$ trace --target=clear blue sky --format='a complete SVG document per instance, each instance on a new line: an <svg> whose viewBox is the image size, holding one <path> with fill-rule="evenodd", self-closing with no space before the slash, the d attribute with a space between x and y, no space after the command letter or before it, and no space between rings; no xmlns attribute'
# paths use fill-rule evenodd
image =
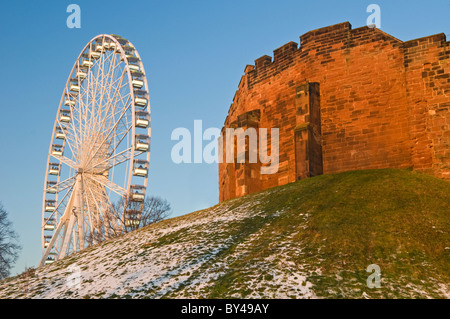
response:
<svg viewBox="0 0 450 319"><path fill-rule="evenodd" d="M201 119L204 127L221 127L246 64L252 64L255 59L266 54L271 56L273 50L290 41L299 42L299 36L310 30L346 21L356 28L366 24L368 4L375 3L380 6L382 30L402 40L408 40L442 32L450 33L450 1L433 0L429 1L284 1L220 0L158 1L14 1L0 2L0 111L0 197L20 238L23 249L12 274L22 272L25 266L37 266L41 252L41 204L47 154L54 121L62 91L72 66L81 49L94 36L102 33L119 34L133 42L143 59L149 81L152 118L152 136L149 193L166 198L173 206L175 216L211 206L218 202L218 187L217 164L173 164L169 154L175 142L170 139L171 131L178 127L192 128L194 120ZM71 2L81 6L81 29L68 29L66 8Z"/></svg>

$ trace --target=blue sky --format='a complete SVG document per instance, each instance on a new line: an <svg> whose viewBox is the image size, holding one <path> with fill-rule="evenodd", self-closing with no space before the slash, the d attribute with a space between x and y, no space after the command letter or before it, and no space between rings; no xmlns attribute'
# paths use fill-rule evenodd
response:
<svg viewBox="0 0 450 319"><path fill-rule="evenodd" d="M176 142L170 140L171 132L178 127L193 129L194 120L201 119L204 127L222 127L234 94L245 66L264 54L271 55L273 50L290 41L299 42L299 36L310 30L346 21L356 28L366 24L368 4L375 3L381 7L381 29L403 41L438 33L450 33L450 1L299 1L256 1L250 0L204 1L71 1L1 1L0 6L0 59L2 63L0 75L0 200L8 211L23 248L12 274L22 272L26 266L37 266L41 252L40 244L41 204L47 154L54 122L62 91L72 66L84 45L98 33L118 34L130 40L138 50L145 65L150 91L152 122L151 160L148 192L166 198L173 206L173 217L214 205L218 202L218 173L216 164L175 164L170 160L171 148ZM73 2L81 7L81 29L70 29L66 26L67 6Z"/></svg>

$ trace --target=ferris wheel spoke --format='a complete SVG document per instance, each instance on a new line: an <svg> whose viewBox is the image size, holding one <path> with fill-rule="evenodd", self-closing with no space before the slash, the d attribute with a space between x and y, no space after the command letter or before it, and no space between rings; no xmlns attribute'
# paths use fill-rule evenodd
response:
<svg viewBox="0 0 450 319"><path fill-rule="evenodd" d="M96 198L100 198L101 200L96 202L98 211L99 220L101 220L101 226L105 230L105 234L106 238L113 236L117 232L121 225L119 223L120 219L115 214L115 210L114 206L110 201L108 195L106 194L104 186L97 182L93 182L91 185L94 190L90 189L92 196ZM103 208L98 207L97 202L103 203Z"/></svg>
<svg viewBox="0 0 450 319"><path fill-rule="evenodd" d="M117 136L117 141L113 144L112 145L112 149L110 153L113 154L114 154L116 150L128 134L131 129L132 129L132 125L125 127L121 132L120 130L120 134L118 133L116 133L114 137L116 138ZM117 132L117 130L115 131Z"/></svg>
<svg viewBox="0 0 450 319"><path fill-rule="evenodd" d="M97 199L96 203L98 211L98 218L99 222L98 227L101 228L103 227L105 237L109 238L118 232L117 231L120 227L119 220L115 214L115 209L110 201L108 196L104 190L105 190L104 186L97 182L93 181L90 186L90 190L92 197ZM102 204L99 206L98 204Z"/></svg>
<svg viewBox="0 0 450 319"><path fill-rule="evenodd" d="M104 146L102 145L108 144L108 142L110 139L111 134L116 130L119 123L118 121L111 130L110 130L96 149L92 156L90 161L87 162L87 165L89 165L91 160L98 154L99 150ZM132 104L128 104L126 108L123 111L120 118L119 119L126 113L131 105Z"/></svg>
<svg viewBox="0 0 450 319"><path fill-rule="evenodd" d="M102 224L100 216L100 212L101 210L99 206L98 200L95 200L96 197L92 191L90 183L89 182L87 186L87 190L85 193L86 198L86 202L91 212L90 216L89 214L91 229L90 227L90 232L91 240L96 243L103 240L102 235L102 230L101 228Z"/></svg>
<svg viewBox="0 0 450 319"><path fill-rule="evenodd" d="M107 171L116 166L131 159L132 156L131 147L113 156L108 159L101 162L89 169L92 170L99 167L102 167L103 171Z"/></svg>
<svg viewBox="0 0 450 319"><path fill-rule="evenodd" d="M74 185L76 176L72 176L63 181L56 184L50 187L47 187L46 192L53 192L58 193Z"/></svg>
<svg viewBox="0 0 450 319"><path fill-rule="evenodd" d="M99 123L97 129L95 130L96 134L93 138L94 141L97 141L105 131L105 124L108 117L109 116L104 116L101 122L97 121ZM119 84L117 87L113 96L113 100L111 101L106 101L105 113L108 113L111 108L112 105L115 105L114 101L116 96L119 92L119 88L125 74L126 73L122 72L119 82ZM94 154L95 157L97 151L100 149L103 144L103 141ZM101 114L100 111L99 114ZM112 84L111 87L112 89Z"/></svg>
<svg viewBox="0 0 450 319"><path fill-rule="evenodd" d="M125 68L123 69L119 78L115 80L114 79L115 69L119 67L115 64L115 56L117 55L114 55L114 61L110 64L110 68L112 67L113 71L110 69L109 73L111 76L111 80L108 89L110 90L106 91L109 93L107 97L107 101L105 104L108 110L108 112L110 108L115 105L113 102L119 92L119 89L121 86L126 73L125 72ZM111 94L110 94L115 85L116 85L113 95L112 100L111 98Z"/></svg>
<svg viewBox="0 0 450 319"><path fill-rule="evenodd" d="M69 147L71 151L72 155L72 158L77 159L78 159L79 145L80 145L78 141L76 141L74 136L70 134L69 133L66 137L66 141L69 143Z"/></svg>
<svg viewBox="0 0 450 319"><path fill-rule="evenodd" d="M131 117L131 113L128 112L131 105L131 94L127 94L123 96L119 93L114 96L112 101L109 103L113 105L113 107L111 110L111 115L104 118L110 121L109 122L108 125L105 125L105 131L108 131L108 136L112 135L111 134L121 122L123 120L124 116L128 114L129 117ZM116 109L119 104L121 108ZM116 115L119 115L118 119L116 119ZM127 83L124 85L128 85Z"/></svg>
<svg viewBox="0 0 450 319"><path fill-rule="evenodd" d="M123 109L117 119L113 118L111 118L111 124L114 123L112 127L109 131L107 136L110 137L113 132L118 128L120 124L122 124L126 114L128 114L128 112L131 106L131 96L128 96L128 97L125 103L123 103Z"/></svg>
<svg viewBox="0 0 450 319"><path fill-rule="evenodd" d="M117 100L120 95L121 99L119 100L123 102L123 98L120 93L120 92L123 88L123 87L128 85L128 81L123 84L123 80L126 74L125 70L124 68L121 75L115 88L113 96L109 99L107 103L108 109L111 109L111 113L115 115L116 110Z"/></svg>
<svg viewBox="0 0 450 319"><path fill-rule="evenodd" d="M88 176L96 182L104 186L113 191L119 195L123 197L126 196L127 192L126 189L123 188L111 181L105 177L100 175L90 175Z"/></svg>
<svg viewBox="0 0 450 319"><path fill-rule="evenodd" d="M96 127L97 127L96 134L93 138L94 141L97 141L106 130L105 126L108 119L108 117L107 115L102 117L96 122L98 123ZM105 113L106 114L108 114L110 110L113 103L109 101L109 97L107 103L106 101L106 106L104 110L101 111ZM100 111L99 114L101 114Z"/></svg>
<svg viewBox="0 0 450 319"><path fill-rule="evenodd" d="M74 146L72 146L73 141L72 140L67 133L68 128L64 128L65 126L61 123L59 119L57 121L58 126L61 128L62 134L63 134L65 143L68 145L70 150L71 150L72 154L76 154L74 152Z"/></svg>
<svg viewBox="0 0 450 319"><path fill-rule="evenodd" d="M107 194L105 187L101 187L101 191L106 199L109 209L105 211L107 214L103 217L107 219L107 225L109 225L111 232L112 235L117 234L124 225L120 216L111 202L108 195ZM122 201L126 198L122 196L121 201Z"/></svg>
<svg viewBox="0 0 450 319"><path fill-rule="evenodd" d="M101 70L101 80L97 80L102 83L100 86L101 90L98 103L100 106L104 104L109 108L109 93L107 97L106 93L111 92L115 84L114 77L116 68L121 65L116 65L114 60L111 64L110 58L105 55L101 56L106 58L102 59L101 67L98 68ZM101 113L99 112L96 117L97 123L98 123L106 117L100 117ZM108 64L108 71L105 77L105 63ZM125 73L124 74L125 68L122 72L121 79L125 78L124 77ZM105 97L106 97L106 103L102 103ZM113 56L115 61L115 54L111 56ZM101 128L104 125L100 125ZM121 80L119 84L120 87Z"/></svg>
<svg viewBox="0 0 450 319"><path fill-rule="evenodd" d="M129 111L131 106L132 99L131 98L131 94L120 98L120 102L122 106L123 106L121 111L120 108L117 112L115 109L112 113L108 127L106 130L108 131L108 136L111 136L111 133L114 133L120 125L126 126L130 126L131 124L131 119L132 115ZM124 101L125 97L126 99L124 103ZM115 117L118 116L117 118Z"/></svg>
<svg viewBox="0 0 450 319"><path fill-rule="evenodd" d="M62 155L62 156L55 157L55 158L60 160L63 163L67 165L73 169L76 170L78 169L78 164L72 160Z"/></svg>
<svg viewBox="0 0 450 319"><path fill-rule="evenodd" d="M75 115L79 114L78 113L78 110L74 108L71 108L70 111L71 122L69 124L67 130L67 137L66 139L70 141L73 146L72 151L75 156L78 152L79 145L81 144L81 139L77 129L77 124L79 121L79 117Z"/></svg>

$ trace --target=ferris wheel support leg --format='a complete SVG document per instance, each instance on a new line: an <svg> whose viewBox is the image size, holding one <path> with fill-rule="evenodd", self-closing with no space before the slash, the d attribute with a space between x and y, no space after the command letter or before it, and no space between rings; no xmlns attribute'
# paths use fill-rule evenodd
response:
<svg viewBox="0 0 450 319"><path fill-rule="evenodd" d="M72 237L72 232L73 226L75 222L75 217L73 213L72 213L69 218L69 219L68 223L66 220L66 226L64 229L63 243L62 244L61 249L58 255L58 259L59 259L63 258L66 254L68 245Z"/></svg>
<svg viewBox="0 0 450 319"><path fill-rule="evenodd" d="M61 221L58 225L52 238L49 244L45 250L43 255L39 264L39 266L43 266L45 263L45 261L49 255L54 245L58 234L65 223L65 221Z"/></svg>
<svg viewBox="0 0 450 319"><path fill-rule="evenodd" d="M83 215L80 211L81 215L80 213L77 217L78 233L78 246L79 250L81 250L85 248L84 244L84 240L83 221Z"/></svg>
<svg viewBox="0 0 450 319"><path fill-rule="evenodd" d="M80 184L78 190L77 200L76 204L78 208L77 216L78 236L78 242L79 250L81 250L85 248L84 228L84 210L82 197L84 190L83 184L83 180L84 179L80 178Z"/></svg>
<svg viewBox="0 0 450 319"><path fill-rule="evenodd" d="M77 177L76 184L74 188L74 194L73 192L74 201L71 206L72 207L67 206L66 212L63 214L66 215L67 213L66 220L69 218L67 225L64 229L64 233L63 240L60 252L59 251L58 259L63 258L66 254L69 242L72 238L72 232L76 219L78 219L77 215L82 215L82 207L80 207L81 200L80 196L82 179L80 173Z"/></svg>

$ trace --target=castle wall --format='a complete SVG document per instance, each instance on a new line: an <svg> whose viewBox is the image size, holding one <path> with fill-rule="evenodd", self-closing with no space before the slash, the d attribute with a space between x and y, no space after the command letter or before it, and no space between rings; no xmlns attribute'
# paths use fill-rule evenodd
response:
<svg viewBox="0 0 450 319"><path fill-rule="evenodd" d="M269 128L279 128L279 168L276 174L255 176L251 179L236 175L235 164L219 163L219 177L220 201L317 175L361 169L396 168L406 168L410 167L446 178L450 177L449 161L450 149L450 100L447 96L450 92L447 42L443 34L406 42L401 41L377 29L365 27L355 29L347 22L309 32L300 37L301 47L294 42L290 42L274 51L274 58L263 56L255 61L255 66L247 65L224 124L224 128L236 126L239 116L254 111L259 111L258 127ZM306 95L299 94L305 87L308 91Z"/></svg>
<svg viewBox="0 0 450 319"><path fill-rule="evenodd" d="M449 45L443 33L428 37L405 42L405 61L407 92L407 101L409 109L409 114L412 151L412 162L415 169L433 174L442 178L450 179L450 78L449 55Z"/></svg>

